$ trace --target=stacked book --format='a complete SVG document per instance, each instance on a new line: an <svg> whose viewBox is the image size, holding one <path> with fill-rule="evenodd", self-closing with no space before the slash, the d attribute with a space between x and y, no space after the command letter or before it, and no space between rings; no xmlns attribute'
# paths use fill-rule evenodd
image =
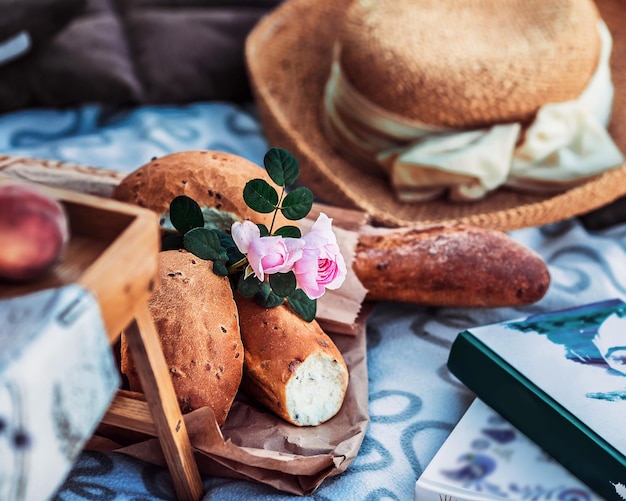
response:
<svg viewBox="0 0 626 501"><path fill-rule="evenodd" d="M456 501L498 499L626 500L626 304L620 300L608 300L565 310L535 315L518 320L474 328L460 333L452 346L448 361L449 370L473 391L478 397L418 481L415 493L416 500Z"/></svg>
<svg viewBox="0 0 626 501"><path fill-rule="evenodd" d="M476 398L416 483L415 501L473 501L510 499L520 500L598 501L602 499L553 459L546 452L479 399Z"/></svg>

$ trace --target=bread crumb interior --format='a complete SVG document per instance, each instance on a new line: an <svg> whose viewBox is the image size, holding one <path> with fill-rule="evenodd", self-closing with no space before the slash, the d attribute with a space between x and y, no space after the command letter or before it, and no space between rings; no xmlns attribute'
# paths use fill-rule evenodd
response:
<svg viewBox="0 0 626 501"><path fill-rule="evenodd" d="M295 374L287 383L286 392L287 409L293 421L302 426L313 426L323 423L335 415L341 407L344 397L347 384L347 376L344 366L326 353L319 353L308 356L298 367Z"/></svg>

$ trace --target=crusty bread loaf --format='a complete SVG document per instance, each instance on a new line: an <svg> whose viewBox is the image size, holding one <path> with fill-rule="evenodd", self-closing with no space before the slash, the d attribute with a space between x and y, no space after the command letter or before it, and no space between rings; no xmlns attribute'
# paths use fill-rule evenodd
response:
<svg viewBox="0 0 626 501"><path fill-rule="evenodd" d="M148 305L161 341L163 351L181 409L185 413L204 406L212 407L219 425L224 423L241 382L244 356L238 321L238 313L228 278L214 275L211 262L200 259L188 252L171 250L160 253L161 285L150 298ZM127 376L131 391L141 391L141 386L124 337L122 335L121 352L122 372Z"/></svg>
<svg viewBox="0 0 626 501"><path fill-rule="evenodd" d="M259 306L255 301L236 294L236 301L239 309L241 333L245 351L242 389L288 422L298 426L315 426L332 418L340 409L344 399L349 380L348 369L340 352L330 337L324 332L316 321L305 322L284 305L270 309Z"/></svg>
<svg viewBox="0 0 626 501"><path fill-rule="evenodd" d="M247 219L270 226L273 214L259 214L248 207L243 200L243 189L247 182L256 178L261 178L276 187L263 168L240 156L222 152L203 150L190 150L170 154L157 158L135 170L123 179L113 192L112 197L118 200L147 208L161 214L166 213L172 200L179 195L185 195L193 199L202 207L211 207L234 215L241 219ZM276 224L280 225L291 224L278 213Z"/></svg>
<svg viewBox="0 0 626 501"><path fill-rule="evenodd" d="M369 229L360 233L353 268L358 278L368 290L367 299L408 302L429 306L479 307L513 306L533 303L542 298L550 285L550 276L546 264L538 254L514 240L505 233L473 226L443 226L438 225L419 228L395 229Z"/></svg>

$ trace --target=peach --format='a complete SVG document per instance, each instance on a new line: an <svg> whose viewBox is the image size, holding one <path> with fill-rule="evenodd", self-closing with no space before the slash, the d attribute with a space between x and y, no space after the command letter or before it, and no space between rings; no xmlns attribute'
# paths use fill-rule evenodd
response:
<svg viewBox="0 0 626 501"><path fill-rule="evenodd" d="M66 214L61 204L36 186L24 183L9 182L0 185L0 280L21 282L34 280L46 274L60 258L69 238L69 227Z"/></svg>

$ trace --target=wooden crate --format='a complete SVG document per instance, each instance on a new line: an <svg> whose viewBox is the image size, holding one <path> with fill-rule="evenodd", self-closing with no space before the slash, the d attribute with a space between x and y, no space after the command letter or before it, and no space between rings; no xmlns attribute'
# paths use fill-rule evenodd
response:
<svg viewBox="0 0 626 501"><path fill-rule="evenodd" d="M196 500L202 497L202 485L183 418L180 411L158 337L147 306L147 300L158 285L159 224L157 216L148 210L101 197L40 185L39 188L61 202L69 218L71 238L60 261L49 274L38 281L26 284L0 284L0 299L13 297L53 287L76 283L90 291L99 302L103 319L111 345L115 344L124 329L137 367L144 392L145 402L135 399L120 391L102 422L135 431L149 431L159 438L167 464L171 473L178 498L182 500ZM0 175L0 183L17 181Z"/></svg>

